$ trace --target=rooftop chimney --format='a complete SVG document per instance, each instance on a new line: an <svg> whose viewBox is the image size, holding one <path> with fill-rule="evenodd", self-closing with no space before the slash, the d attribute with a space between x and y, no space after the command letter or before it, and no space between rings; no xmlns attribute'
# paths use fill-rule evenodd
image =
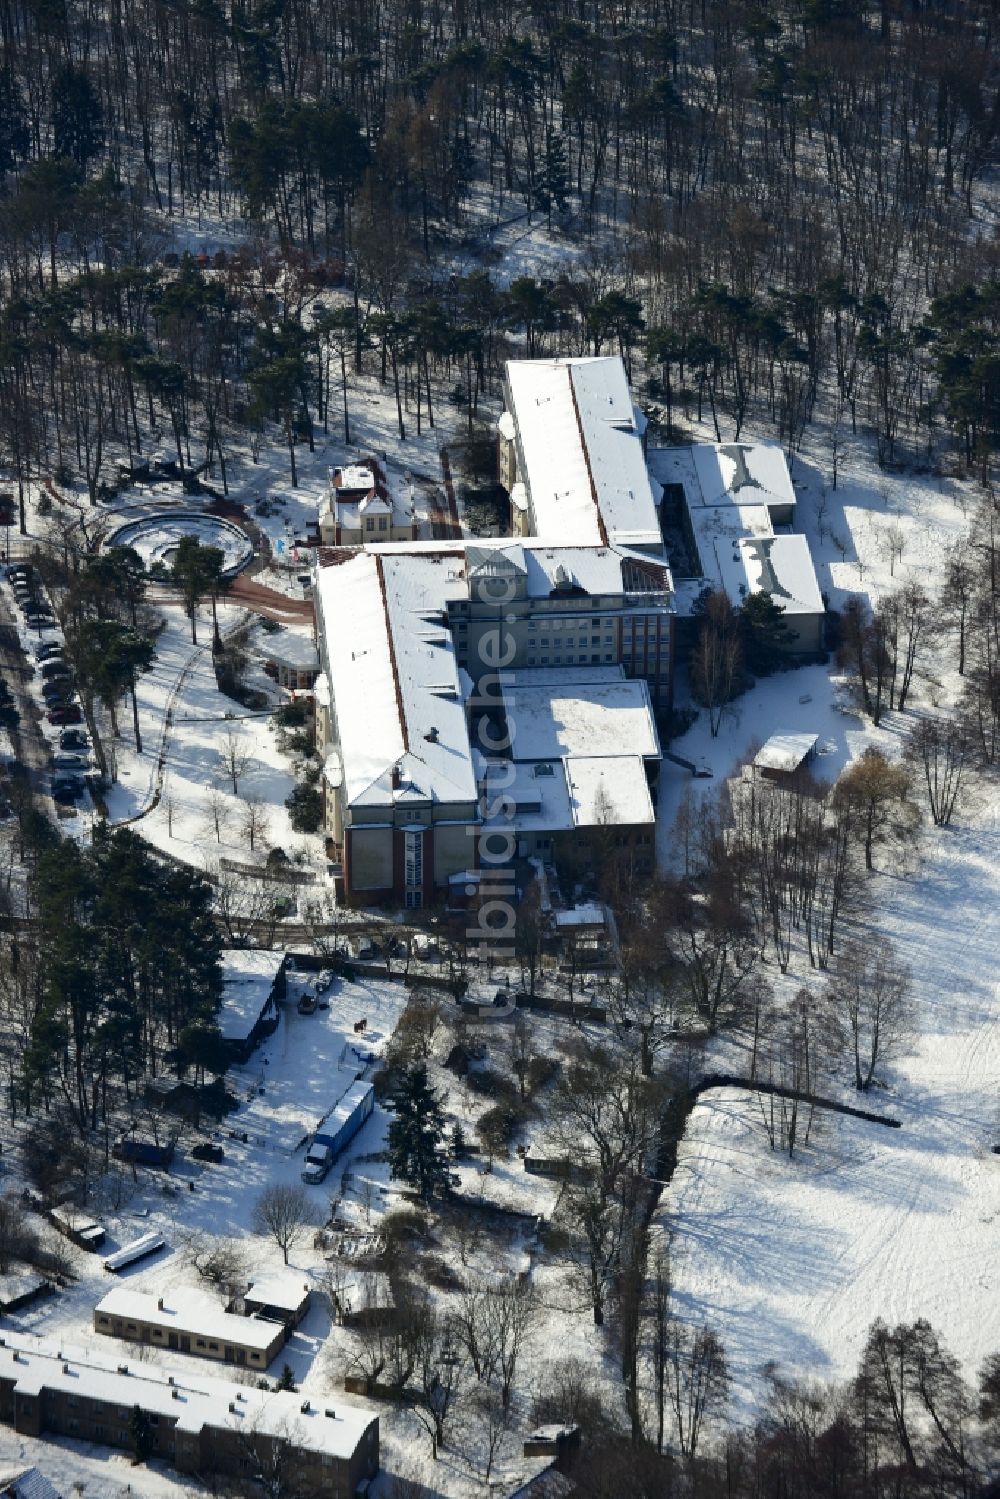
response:
<svg viewBox="0 0 1000 1499"><path fill-rule="evenodd" d="M400 789L402 782L402 777L399 765L394 765L392 769L392 778L391 783L393 791Z"/></svg>
<svg viewBox="0 0 1000 1499"><path fill-rule="evenodd" d="M436 726L431 726L425 736L426 742L435 743L438 741L438 730Z"/></svg>

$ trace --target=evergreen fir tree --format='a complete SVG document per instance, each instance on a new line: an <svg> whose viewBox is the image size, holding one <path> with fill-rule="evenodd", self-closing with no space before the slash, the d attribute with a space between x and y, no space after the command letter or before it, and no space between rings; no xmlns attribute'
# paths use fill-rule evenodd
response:
<svg viewBox="0 0 1000 1499"><path fill-rule="evenodd" d="M145 1462L153 1452L153 1433L149 1418L139 1405L134 1405L129 1421L129 1439L134 1454L138 1462Z"/></svg>
<svg viewBox="0 0 1000 1499"><path fill-rule="evenodd" d="M452 1183L443 1148L445 1133L444 1113L438 1095L429 1083L425 1065L416 1065L399 1077L390 1102L396 1116L390 1125L388 1135L390 1167L393 1178L406 1181L417 1189L421 1198L427 1202L437 1193L446 1193Z"/></svg>

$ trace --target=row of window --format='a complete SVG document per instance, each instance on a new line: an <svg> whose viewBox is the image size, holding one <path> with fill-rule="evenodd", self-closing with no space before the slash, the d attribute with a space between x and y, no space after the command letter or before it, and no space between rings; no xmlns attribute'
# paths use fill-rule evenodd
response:
<svg viewBox="0 0 1000 1499"><path fill-rule="evenodd" d="M569 664L588 664L588 656L585 652L578 655L573 653L562 655L561 653L537 656L534 652L529 651L526 662L529 667L539 665L543 666ZM603 653L596 652L589 655L589 664L610 663L615 661L614 652Z"/></svg>

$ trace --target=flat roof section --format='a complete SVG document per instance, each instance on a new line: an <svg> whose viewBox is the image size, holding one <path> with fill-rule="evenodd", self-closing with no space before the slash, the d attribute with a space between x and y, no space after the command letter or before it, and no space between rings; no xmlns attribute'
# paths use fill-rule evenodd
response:
<svg viewBox="0 0 1000 1499"><path fill-rule="evenodd" d="M572 756L566 760L565 767L574 827L631 826L654 823L654 815L643 758L636 756L622 755L603 757Z"/></svg>
<svg viewBox="0 0 1000 1499"><path fill-rule="evenodd" d="M501 685L508 730L512 741L511 756L517 761L541 761L576 756L595 757L636 755L643 759L659 759L660 749L647 683L643 680L622 680L588 679L581 670L569 673L570 680L539 686Z"/></svg>
<svg viewBox="0 0 1000 1499"><path fill-rule="evenodd" d="M803 733L786 733L773 735L769 738L754 757L753 764L756 769L767 769L790 773L799 768L814 752L818 742L818 735Z"/></svg>

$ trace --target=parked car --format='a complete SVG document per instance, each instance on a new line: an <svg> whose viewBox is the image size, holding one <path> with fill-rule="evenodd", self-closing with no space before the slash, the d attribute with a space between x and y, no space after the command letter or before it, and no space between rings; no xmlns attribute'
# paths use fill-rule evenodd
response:
<svg viewBox="0 0 1000 1499"><path fill-rule="evenodd" d="M59 743L61 749L67 751L89 751L89 742L85 733L77 729L67 729L60 732Z"/></svg>
<svg viewBox="0 0 1000 1499"><path fill-rule="evenodd" d="M31 564L25 563L13 563L8 568L8 575L11 580L27 579L33 576L34 569Z"/></svg>
<svg viewBox="0 0 1000 1499"><path fill-rule="evenodd" d="M41 674L43 679L70 673L70 667L62 656L58 654L50 654L41 665Z"/></svg>
<svg viewBox="0 0 1000 1499"><path fill-rule="evenodd" d="M317 976L313 985L314 992L318 995L326 993L333 983L335 975L332 970L327 969L321 971Z"/></svg>
<svg viewBox="0 0 1000 1499"><path fill-rule="evenodd" d="M50 708L46 715L47 719L50 723L58 725L77 724L82 721L82 714L79 705L75 703L67 703Z"/></svg>
<svg viewBox="0 0 1000 1499"><path fill-rule="evenodd" d="M52 795L54 800L61 803L72 803L79 799L84 794L84 786L82 781L76 778L59 778L52 781Z"/></svg>
<svg viewBox="0 0 1000 1499"><path fill-rule="evenodd" d="M305 1015L314 1013L319 1005L315 995L307 992L302 995L299 1000L297 1006L298 1013Z"/></svg>
<svg viewBox="0 0 1000 1499"><path fill-rule="evenodd" d="M207 1142L201 1142L192 1147L191 1154L193 1159L209 1162L216 1164L221 1163L225 1156L224 1150L221 1146Z"/></svg>
<svg viewBox="0 0 1000 1499"><path fill-rule="evenodd" d="M39 642L35 648L35 657L37 662L46 662L62 655L62 646L60 642L54 640Z"/></svg>
<svg viewBox="0 0 1000 1499"><path fill-rule="evenodd" d="M72 684L69 680L58 679L44 684L42 694L47 707L67 703L74 699L75 694Z"/></svg>
<svg viewBox="0 0 1000 1499"><path fill-rule="evenodd" d="M362 961L369 961L381 956L381 951L378 945L371 938L363 937L359 939L357 951L358 959Z"/></svg>
<svg viewBox="0 0 1000 1499"><path fill-rule="evenodd" d="M85 757L72 754L59 754L53 757L53 768L59 771L73 771L83 774L89 766Z"/></svg>

